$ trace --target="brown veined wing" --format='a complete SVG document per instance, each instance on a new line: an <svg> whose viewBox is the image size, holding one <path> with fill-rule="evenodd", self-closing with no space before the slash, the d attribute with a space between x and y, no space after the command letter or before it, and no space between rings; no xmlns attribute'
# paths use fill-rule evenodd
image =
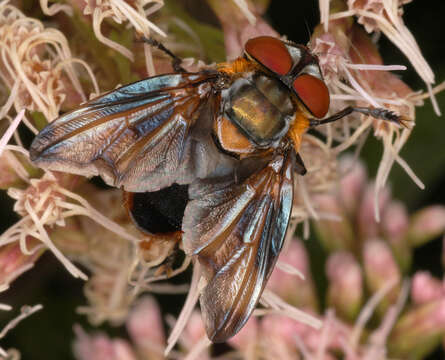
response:
<svg viewBox="0 0 445 360"><path fill-rule="evenodd" d="M33 141L30 151L31 160L40 167L88 176L100 175L110 185L134 192L156 191L175 182L180 184L189 183L198 178L202 178L212 171L218 162L211 157L217 153L209 148L215 146L210 138L213 117L219 106L213 85L218 75L214 72L169 74L153 77L124 86L83 104L77 109L60 117L43 129Z"/></svg>
<svg viewBox="0 0 445 360"><path fill-rule="evenodd" d="M293 178L295 155L293 148L289 148L282 154L276 154L269 163L237 183L233 176L224 181L200 180L192 184L189 189L191 199L186 208L182 227L185 252L196 255L202 266L207 283L200 296L201 309L208 337L214 342L224 341L239 331L248 319L257 304L282 247L292 208L293 190Z"/></svg>

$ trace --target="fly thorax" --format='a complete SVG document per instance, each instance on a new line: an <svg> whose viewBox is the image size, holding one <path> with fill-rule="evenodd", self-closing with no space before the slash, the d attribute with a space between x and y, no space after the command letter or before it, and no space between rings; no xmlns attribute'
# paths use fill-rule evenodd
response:
<svg viewBox="0 0 445 360"><path fill-rule="evenodd" d="M224 115L239 128L244 135L257 146L262 148L275 147L287 132L295 110L292 100L290 91L278 80L270 77L264 74L252 73L247 76L236 80L230 87L222 93L224 105Z"/></svg>

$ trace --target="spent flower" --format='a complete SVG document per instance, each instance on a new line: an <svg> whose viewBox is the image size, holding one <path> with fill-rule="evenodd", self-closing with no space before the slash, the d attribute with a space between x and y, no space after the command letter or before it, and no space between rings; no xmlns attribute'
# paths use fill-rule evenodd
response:
<svg viewBox="0 0 445 360"><path fill-rule="evenodd" d="M78 102L86 99L75 70L72 64L77 62L83 65L91 75L95 84L95 79L87 64L82 60L72 58L67 39L60 31L52 28L45 28L43 24L36 19L26 17L22 12L7 1L0 3L0 40L2 56L0 62L0 77L10 91L9 99L0 111L0 119L9 111L10 106L14 104L17 112L24 108L29 110L42 112L48 122L58 117L61 106L67 95L77 97ZM31 130L36 131L31 125Z"/></svg>
<svg viewBox="0 0 445 360"><path fill-rule="evenodd" d="M72 1L82 12L85 16L91 16L94 33L98 40L104 44L120 53L132 61L134 60L134 56L132 52L124 46L104 35L101 30L101 26L105 19L109 18L118 24L126 23L133 27L139 37L150 37L152 32L165 37L165 32L153 22L147 19L150 15L158 11L164 4L164 0L137 0L132 2L128 2L121 0L104 0L98 1L88 0ZM152 76L155 75L155 71L150 47L145 43L144 48L146 56L146 66L148 74Z"/></svg>
<svg viewBox="0 0 445 360"><path fill-rule="evenodd" d="M345 18L346 17L357 16L359 23L364 25L367 32L383 32L407 57L415 69L427 86L436 113L440 116L440 112L432 90L432 86L435 81L434 73L429 65L424 58L418 45L411 33L404 23L402 18L403 12L402 6L412 1L410 0L348 0L346 11L337 11L329 16L330 20ZM329 13L325 9L329 7L329 0L320 0L320 8L323 8L323 14ZM325 15L325 29L328 29L329 23Z"/></svg>
<svg viewBox="0 0 445 360"><path fill-rule="evenodd" d="M413 93L406 84L388 71L405 68L401 66L385 66L375 44L358 25L353 22L351 17L355 11L347 11L347 5L342 1L335 0L330 4L332 12L329 23L325 23L325 27L319 26L314 32L311 42L314 52L318 53L323 72L330 76L331 80L328 84L333 102L331 109L336 111L353 102L360 104L367 103L375 107L384 106L406 117L410 122L405 122L406 128L401 129L391 124L369 119L358 121L357 117L344 123L332 124L328 129L327 135L341 143L333 149L337 152L343 151L359 140L373 124L375 134L382 139L384 150L377 174L374 195L376 200L384 187L393 164L397 162L407 173L419 187L424 188L422 183L399 154L411 131L415 115L414 107L421 104L412 97ZM324 12L329 6L325 0L320 0L320 7ZM379 210L376 206L375 211L376 220L381 219ZM350 85L343 83L345 78ZM329 34L325 33L329 27Z"/></svg>

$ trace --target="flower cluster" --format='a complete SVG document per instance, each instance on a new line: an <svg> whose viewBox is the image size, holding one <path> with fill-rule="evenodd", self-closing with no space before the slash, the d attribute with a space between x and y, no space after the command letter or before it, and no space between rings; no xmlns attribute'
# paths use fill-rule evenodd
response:
<svg viewBox="0 0 445 360"><path fill-rule="evenodd" d="M98 188L83 178L75 175L37 169L30 161L22 140L24 127L35 133L65 111L107 89L156 73L171 72L171 62L162 54L138 40L144 36L166 36L165 45L181 56L198 56L207 62L231 60L240 55L247 38L263 35L280 36L262 17L267 8L268 0L207 0L208 11L213 11L222 29L195 20L173 1L153 0L72 0L56 3L40 0L41 11L53 21L51 25L29 16L7 1L0 2L0 98L5 100L0 109L1 130L0 147L0 185L15 202L13 209L21 219L0 235L0 291L6 290L18 276L31 269L46 250L50 250L73 276L83 278L87 304L78 309L95 326L105 322L126 326L130 339L112 339L103 333L89 334L76 325L74 353L78 360L103 359L211 359L214 353L208 340L196 305L202 287L201 270L191 257L185 255L180 263L168 261L183 248L179 239L160 239L141 233L132 225L119 190ZM300 152L308 171L306 176L297 178L292 216L285 247L257 309L242 331L229 341L223 356L250 359L335 359L340 356L350 359L382 359L413 354L419 359L440 343L445 334L444 298L445 288L442 281L425 272L415 272L410 289L408 278L415 249L442 234L445 228L445 209L440 206L427 207L410 215L402 203L392 199L386 183L393 164L398 163L419 186L423 185L399 154L412 130L361 115L352 115L303 137ZM407 125L414 125L416 107L433 92L434 75L402 20L404 0L355 1L337 0L320 0L321 20L308 46L319 57L320 65L331 94L331 114L347 106L386 107L411 120ZM404 52L427 85L430 94L416 94L398 77L390 72L405 67L384 65L376 45L369 37L370 32L383 33ZM369 184L364 166L356 158L371 129L383 144L384 150L375 181ZM177 318L161 313L154 297L139 297L143 293L188 293L183 309ZM302 224L302 237L318 241L327 260L317 268L325 271L325 288L320 285L319 274L313 269L314 254L307 250L307 243L294 235L298 224ZM25 309L0 332L0 339L21 320L42 307L38 305ZM193 274L190 284L174 284L168 279L187 270L193 262ZM180 64L190 71L214 66L189 58ZM340 153L354 147L357 156L338 161ZM20 357L15 350L0 349L0 357ZM0 310L10 310L8 305L0 305Z"/></svg>
<svg viewBox="0 0 445 360"><path fill-rule="evenodd" d="M415 248L435 239L445 231L445 206L430 206L409 215L405 207L401 202L391 199L390 190L385 187L378 199L378 203L374 203L374 183L368 183L365 168L350 158L345 158L341 163L342 177L336 190L331 194L319 195L315 201L319 209L337 214L343 221L322 220L315 223L315 228L319 239L328 256L326 263L326 273L328 281L327 296L327 306L335 311L336 317L342 321L357 326L364 316L367 320L371 319L371 310L374 311L372 321L379 321L381 325L368 338L370 342L366 347L359 350L356 355L381 353L385 354L389 352L404 359L409 354L416 353L420 357L427 353L441 341L436 334L445 334L445 324L442 314L441 283L425 272L414 273L410 295L413 302L407 307L405 302L408 294L406 278L412 265L413 253ZM374 206L378 206L383 218L377 223L374 214ZM411 321L417 321L416 326L408 328ZM404 313L397 319L403 307ZM365 358L374 358L368 355L361 355ZM352 349L342 348L345 353ZM377 337L378 343L371 342ZM371 297L367 302L365 297Z"/></svg>
<svg viewBox="0 0 445 360"><path fill-rule="evenodd" d="M346 158L341 163L342 178L336 191L317 197L314 202L317 210L337 215L338 219L313 222L327 257L325 268L328 286L326 292L326 307L320 305L314 278L318 275L312 273L309 254L303 241L295 237L291 239L269 281L264 299L278 296L288 304L304 311L323 321L323 327L319 329L294 318L291 311L281 312L276 309L257 311L240 333L228 342L234 357L248 359L292 359L303 358L335 359L337 354L342 354L349 359L386 359L388 355L405 358L414 353L420 358L440 343L445 334L444 300L445 288L442 282L423 270L414 274L410 291L408 282L403 279L409 269L413 249L445 232L445 207L439 206L426 207L409 216L402 203L391 199L388 188L382 194L379 203L384 219L380 224L375 221L372 191L373 184L368 182L363 165ZM78 360L89 360L99 353L117 359L163 358L167 343L159 308L153 298L142 298L132 309L125 322L132 342L121 339L111 339L102 334L89 335L78 329L75 350ZM212 359L206 340L203 324L197 312L192 312L187 324L178 335L178 348L169 353L172 358L181 358ZM167 323L173 327L173 322L167 318ZM412 302L407 304L408 295Z"/></svg>
<svg viewBox="0 0 445 360"><path fill-rule="evenodd" d="M73 58L66 38L60 31L50 28L45 28L43 24L36 19L26 17L20 10L4 1L0 6L0 40L2 57L0 63L0 77L10 92L9 98L3 106L0 112L0 117L4 117L9 111L13 104L17 112L25 107L30 111L40 111L49 122L58 116L62 104L67 97L74 103L79 102L86 99L75 70L72 63L79 62L92 74L87 64L81 60ZM29 128L35 132L35 128L28 123Z"/></svg>

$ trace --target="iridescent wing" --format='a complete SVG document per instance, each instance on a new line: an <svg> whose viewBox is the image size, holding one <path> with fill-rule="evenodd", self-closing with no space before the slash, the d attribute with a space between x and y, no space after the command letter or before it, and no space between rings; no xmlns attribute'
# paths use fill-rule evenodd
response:
<svg viewBox="0 0 445 360"><path fill-rule="evenodd" d="M189 254L196 255L202 267L207 283L201 294L200 302L208 337L214 342L224 341L239 331L248 319L257 304L282 247L291 212L293 195L293 174L295 158L294 149L289 149L283 154L278 154L263 168L254 172L239 184L232 178L222 182L211 180L201 180L194 183L189 187L189 196L193 199L186 207L182 228L185 251Z"/></svg>
<svg viewBox="0 0 445 360"><path fill-rule="evenodd" d="M30 154L32 161L40 167L88 176L99 175L110 185L134 192L149 191L156 191L175 182L180 184L189 183L198 177L205 177L216 163L210 154L210 131L214 114L218 106L212 84L219 75L215 72L187 73L163 75L146 79L117 89L84 104L79 108L62 116L50 124L40 132L31 145ZM207 134L208 139L201 138Z"/></svg>

